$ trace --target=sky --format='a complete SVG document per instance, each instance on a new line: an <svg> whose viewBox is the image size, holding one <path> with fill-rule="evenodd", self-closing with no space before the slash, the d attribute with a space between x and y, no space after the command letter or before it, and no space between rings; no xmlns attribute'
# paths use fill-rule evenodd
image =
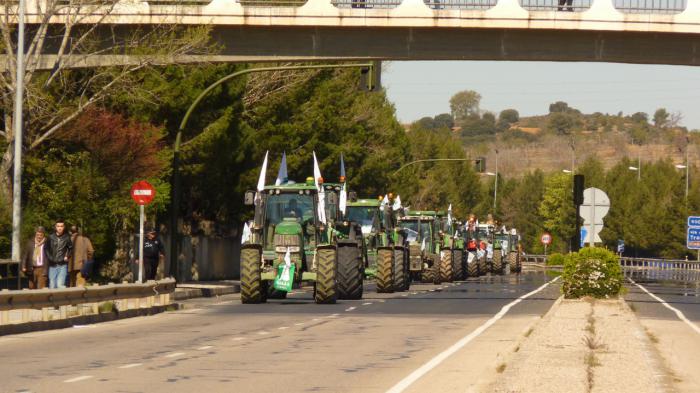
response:
<svg viewBox="0 0 700 393"><path fill-rule="evenodd" d="M399 61L387 63L382 74L382 84L386 88L389 99L394 103L399 121L406 123L428 116L449 112L449 98L460 90L474 90L482 94L481 109L497 113L504 109L513 108L518 110L521 116L539 115L548 113L549 104L560 100L585 113L601 112L615 114L621 111L625 114L647 112L651 120L656 109L662 107L671 112L680 112L682 116L681 124L691 129L700 129L700 68L687 66L641 65L606 63L471 61Z"/></svg>

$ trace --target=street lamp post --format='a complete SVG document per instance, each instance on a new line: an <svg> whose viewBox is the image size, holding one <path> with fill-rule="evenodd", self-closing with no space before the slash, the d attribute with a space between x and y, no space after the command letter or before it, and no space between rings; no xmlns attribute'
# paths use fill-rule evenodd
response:
<svg viewBox="0 0 700 393"><path fill-rule="evenodd" d="M12 232L12 258L15 262L20 260L21 234L21 185L22 163L22 147L23 137L22 133L23 111L24 77L24 46L25 16L26 0L20 0L19 4L16 69L16 79L14 115L14 140L13 183Z"/></svg>
<svg viewBox="0 0 700 393"><path fill-rule="evenodd" d="M497 213L497 199L498 179L498 161L499 153L498 149L495 149L496 156L495 163L495 175L494 196L494 202L493 206L494 212L494 217Z"/></svg>

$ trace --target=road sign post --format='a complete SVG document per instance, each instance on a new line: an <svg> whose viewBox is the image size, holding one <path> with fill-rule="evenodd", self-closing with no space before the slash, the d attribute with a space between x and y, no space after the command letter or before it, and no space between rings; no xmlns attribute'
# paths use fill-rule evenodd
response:
<svg viewBox="0 0 700 393"><path fill-rule="evenodd" d="M687 249L691 250L700 250L700 223L700 216L689 216L687 220L687 240L686 238ZM699 251L697 257L700 262L700 251Z"/></svg>
<svg viewBox="0 0 700 393"><path fill-rule="evenodd" d="M139 218L139 239L138 282L143 283L143 260L144 238L145 205L150 204L155 196L155 188L149 183L145 181L137 181L132 185L130 194L132 198L139 206L140 217Z"/></svg>
<svg viewBox="0 0 700 393"><path fill-rule="evenodd" d="M542 244L544 245L544 253L545 259L546 261L547 252L547 248L552 242L552 238L551 234L545 232L545 233L542 234L540 239Z"/></svg>
<svg viewBox="0 0 700 393"><path fill-rule="evenodd" d="M583 194L584 198L580 214L584 219L584 225L587 231L584 241L588 243L590 247L594 247L596 242L602 242L599 236L604 224L603 219L607 214L610 208L610 200L605 192L597 188L592 187L584 190Z"/></svg>

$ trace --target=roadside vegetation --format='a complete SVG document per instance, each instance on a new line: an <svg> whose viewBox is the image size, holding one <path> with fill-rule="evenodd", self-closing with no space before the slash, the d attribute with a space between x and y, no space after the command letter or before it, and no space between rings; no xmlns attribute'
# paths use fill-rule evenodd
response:
<svg viewBox="0 0 700 393"><path fill-rule="evenodd" d="M562 292L565 298L580 298L584 297L601 298L609 298L618 296L622 290L623 278L617 255L603 248L593 247L586 247L575 253L571 253L565 257L563 275Z"/></svg>

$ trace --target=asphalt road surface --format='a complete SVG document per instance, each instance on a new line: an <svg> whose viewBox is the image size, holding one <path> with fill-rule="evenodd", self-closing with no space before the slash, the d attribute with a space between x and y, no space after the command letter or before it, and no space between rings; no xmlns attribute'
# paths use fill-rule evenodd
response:
<svg viewBox="0 0 700 393"><path fill-rule="evenodd" d="M500 277L487 277L443 285L414 284L408 292L377 294L373 284L366 282L364 300L340 301L334 305L313 304L311 289L297 290L285 300L274 300L258 305L241 305L237 295L189 301L184 310L151 316L67 329L0 337L1 392L383 392L412 388L423 391L432 383L430 373L407 382L406 378L420 368L435 365L436 357L466 337L480 335L486 322L491 332L505 322L493 317L519 297L541 288L507 310L507 318L523 317L536 318L547 312L559 295L558 281L542 288L552 278L541 271ZM461 351L474 350L468 342ZM405 385L400 389L395 388L402 380Z"/></svg>
<svg viewBox="0 0 700 393"><path fill-rule="evenodd" d="M700 281L683 281L664 277L664 273L673 273L671 272L648 272L640 271L629 275L635 282L665 302L670 306L679 310L688 320L697 324L700 320ZM678 316L671 310L632 283L628 283L628 292L625 296L625 300L634 307L638 315L643 318L678 320Z"/></svg>

